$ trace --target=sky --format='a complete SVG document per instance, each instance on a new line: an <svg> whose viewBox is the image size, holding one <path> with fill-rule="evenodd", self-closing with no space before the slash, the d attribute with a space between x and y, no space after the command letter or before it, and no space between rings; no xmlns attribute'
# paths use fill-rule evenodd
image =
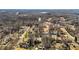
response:
<svg viewBox="0 0 79 59"><path fill-rule="evenodd" d="M79 9L79 1L77 0L0 0L0 9Z"/></svg>

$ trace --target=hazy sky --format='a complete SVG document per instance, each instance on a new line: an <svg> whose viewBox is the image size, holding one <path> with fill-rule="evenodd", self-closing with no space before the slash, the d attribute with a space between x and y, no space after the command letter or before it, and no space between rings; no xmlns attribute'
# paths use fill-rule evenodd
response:
<svg viewBox="0 0 79 59"><path fill-rule="evenodd" d="M79 0L0 0L0 9L23 9L21 8L26 9L75 9L73 8L77 9L78 8L79 10Z"/></svg>

